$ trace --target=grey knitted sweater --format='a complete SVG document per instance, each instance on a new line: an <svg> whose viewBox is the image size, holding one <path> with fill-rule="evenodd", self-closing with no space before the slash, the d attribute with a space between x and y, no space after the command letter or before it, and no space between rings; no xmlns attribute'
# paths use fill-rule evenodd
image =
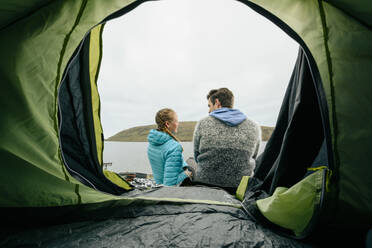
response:
<svg viewBox="0 0 372 248"><path fill-rule="evenodd" d="M257 156L261 140L261 129L256 123L248 119L235 126L231 126L220 120L212 116L208 116L198 122L195 128L193 141L194 143L194 158L197 163L196 174L194 178L195 181L225 187L237 187L241 180L242 176L251 175L254 168L254 160Z"/></svg>

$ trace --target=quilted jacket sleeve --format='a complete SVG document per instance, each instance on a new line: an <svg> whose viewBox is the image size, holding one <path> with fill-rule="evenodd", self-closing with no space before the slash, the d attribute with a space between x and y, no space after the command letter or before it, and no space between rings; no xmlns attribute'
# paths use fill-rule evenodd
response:
<svg viewBox="0 0 372 248"><path fill-rule="evenodd" d="M175 148L169 151L166 155L166 157L164 169L164 177L163 181L164 185L171 186L176 185L182 182L187 176L184 172L183 168L184 164L184 161L182 153L182 148L180 145Z"/></svg>

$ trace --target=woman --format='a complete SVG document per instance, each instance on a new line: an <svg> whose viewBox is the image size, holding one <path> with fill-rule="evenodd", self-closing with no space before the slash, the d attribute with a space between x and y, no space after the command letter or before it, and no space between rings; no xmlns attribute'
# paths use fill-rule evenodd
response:
<svg viewBox="0 0 372 248"><path fill-rule="evenodd" d="M179 141L174 135L177 131L179 123L178 122L178 116L174 110L166 108L158 111L155 118L157 129L151 129L148 138L149 145L147 153L151 165L154 178L156 183L170 186L179 185L185 179L192 176L190 171L186 169L187 164L182 156L183 149Z"/></svg>

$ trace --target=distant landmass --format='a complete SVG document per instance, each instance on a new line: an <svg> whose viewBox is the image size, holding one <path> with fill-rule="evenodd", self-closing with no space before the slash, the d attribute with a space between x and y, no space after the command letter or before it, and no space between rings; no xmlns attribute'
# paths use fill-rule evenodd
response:
<svg viewBox="0 0 372 248"><path fill-rule="evenodd" d="M147 125L145 126L140 126L131 128L121 131L114 135L105 140L107 141L133 142L147 142L147 135L151 129L156 129L156 125ZM186 121L182 122L179 122L178 132L176 135L180 140L185 142L192 141L194 129L197 122L195 121ZM265 126L261 126L262 134L262 140L267 141L270 137L273 131L274 127Z"/></svg>

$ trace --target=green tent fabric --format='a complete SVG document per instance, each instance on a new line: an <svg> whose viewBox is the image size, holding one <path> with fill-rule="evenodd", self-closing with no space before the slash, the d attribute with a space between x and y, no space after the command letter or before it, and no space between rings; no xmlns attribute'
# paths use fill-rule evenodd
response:
<svg viewBox="0 0 372 248"><path fill-rule="evenodd" d="M257 205L261 213L272 222L278 225L294 231L296 235L300 235L304 231L312 217L314 212L314 207L319 204L320 198L318 193L321 189L322 183L322 171L318 171L312 174L290 188L281 187L277 187L271 196L263 199L257 200Z"/></svg>
<svg viewBox="0 0 372 248"><path fill-rule="evenodd" d="M371 185L368 152L371 134L369 127L372 121L368 117L371 113L369 93L371 89L370 84L369 69L372 65L371 26L371 18L365 13L371 13L372 4L365 1L359 1L351 3L344 1L283 1L279 2L267 1L252 1L258 4L254 8L268 15L272 14L280 19L294 31L293 37L300 36L304 44L299 43L305 49L309 49L310 54L306 54L309 61L313 58L316 64L326 99L326 105L328 110L329 130L326 129L328 123L324 123L325 128L325 136L331 136L327 142L331 149L329 168L332 172L330 190L327 194L327 203L324 211L328 216L328 221L338 225L355 227L372 223L372 206L371 195L368 191Z"/></svg>
<svg viewBox="0 0 372 248"><path fill-rule="evenodd" d="M161 201L177 202L177 199L156 198L144 199L125 197L126 190L116 185L106 178L101 167L103 146L98 94L96 85L101 55L101 38L103 26L106 21L121 16L146 1L124 0L101 1L97 0L34 1L9 0L0 2L0 88L1 121L0 126L0 159L2 163L0 175L0 207L3 218L10 210L19 213L44 212L49 208L45 217L62 216L65 211L85 211L118 205L123 206L131 204L155 204ZM324 208L313 216L326 216L330 223L341 226L355 226L372 223L372 196L368 190L372 187L370 163L372 159L369 150L372 135L371 82L369 73L372 66L372 2L360 0L356 1L288 0L277 1L263 0L240 1L272 21L299 43L309 64L319 102L329 160L328 168L332 173L328 192L323 195ZM292 186L300 180L296 180L285 186ZM212 200L209 204L223 204ZM79 146L72 146L77 139ZM79 163L81 157L85 163Z"/></svg>

